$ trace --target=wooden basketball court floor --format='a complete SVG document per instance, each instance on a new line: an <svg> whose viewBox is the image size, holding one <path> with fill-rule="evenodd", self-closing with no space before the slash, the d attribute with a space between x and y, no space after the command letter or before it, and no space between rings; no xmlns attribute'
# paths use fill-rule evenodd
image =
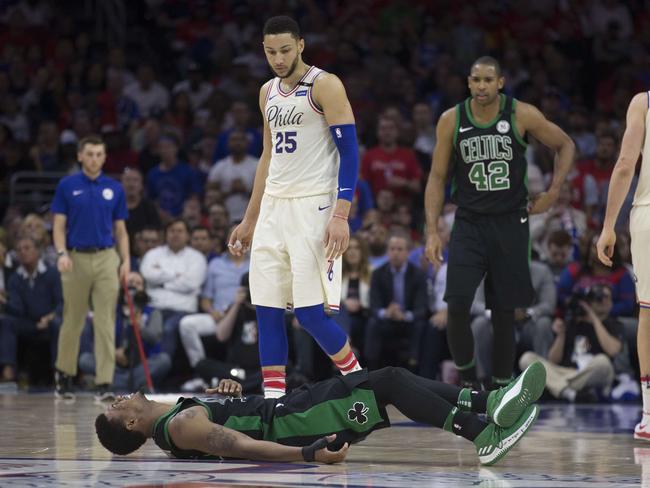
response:
<svg viewBox="0 0 650 488"><path fill-rule="evenodd" d="M447 432L413 423L393 410L389 410L394 427L376 432L363 442L352 446L346 462L335 465L234 462L198 462L168 459L150 439L138 452L126 457L113 456L100 445L94 433L94 417L105 408L94 403L92 397L80 396L72 405L56 401L51 394L31 394L0 395L0 487L74 487L97 486L164 487L289 486L378 487L519 487L524 488L559 487L650 487L650 444L633 440L631 432L640 412L639 405L543 405L539 420L532 431L496 466L488 468L480 467L472 444Z"/></svg>

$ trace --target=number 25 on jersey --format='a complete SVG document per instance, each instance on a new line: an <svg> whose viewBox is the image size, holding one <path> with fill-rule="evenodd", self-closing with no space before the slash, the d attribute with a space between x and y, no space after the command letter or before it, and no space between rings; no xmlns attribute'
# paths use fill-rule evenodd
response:
<svg viewBox="0 0 650 488"><path fill-rule="evenodd" d="M296 151L297 147L297 143L296 139L297 133L296 131L288 131L284 132L277 132L275 139L275 154L292 153Z"/></svg>

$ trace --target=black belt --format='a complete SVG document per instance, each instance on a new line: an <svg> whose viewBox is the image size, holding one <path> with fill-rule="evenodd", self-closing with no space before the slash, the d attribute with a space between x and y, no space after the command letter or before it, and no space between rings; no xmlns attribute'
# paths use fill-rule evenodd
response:
<svg viewBox="0 0 650 488"><path fill-rule="evenodd" d="M73 251L79 253L89 253L87 254L95 253L112 248L112 246L108 246L104 247L93 247L75 248L71 248L68 250Z"/></svg>

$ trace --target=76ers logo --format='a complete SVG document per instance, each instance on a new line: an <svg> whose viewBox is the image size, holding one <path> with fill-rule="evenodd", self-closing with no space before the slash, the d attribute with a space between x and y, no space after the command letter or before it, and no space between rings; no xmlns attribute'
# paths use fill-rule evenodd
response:
<svg viewBox="0 0 650 488"><path fill-rule="evenodd" d="M327 275L327 277L330 282L333 281L334 275L333 266L334 268L334 261L332 260L328 260Z"/></svg>

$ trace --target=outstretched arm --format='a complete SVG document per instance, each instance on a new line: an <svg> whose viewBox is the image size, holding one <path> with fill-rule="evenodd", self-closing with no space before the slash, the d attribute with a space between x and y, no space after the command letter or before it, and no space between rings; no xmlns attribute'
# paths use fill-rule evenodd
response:
<svg viewBox="0 0 650 488"><path fill-rule="evenodd" d="M179 449L194 450L217 456L230 457L262 461L278 461L289 462L311 460L327 463L333 463L341 461L345 458L348 450L347 443L340 451L332 452L323 447L312 452L309 445L305 448L282 445L274 442L255 440L244 434L211 422L207 417L203 409L191 408L176 415L169 425L169 432L172 440ZM327 442L331 442L337 437L333 435L326 438Z"/></svg>

